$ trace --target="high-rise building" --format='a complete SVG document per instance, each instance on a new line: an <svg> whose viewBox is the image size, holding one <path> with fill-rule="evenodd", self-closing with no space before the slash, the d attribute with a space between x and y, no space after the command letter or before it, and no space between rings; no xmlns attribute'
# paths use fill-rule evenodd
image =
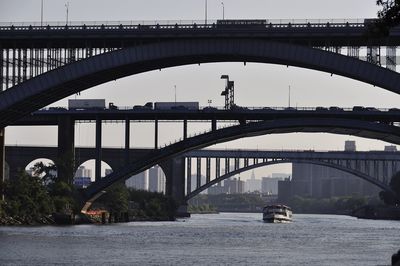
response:
<svg viewBox="0 0 400 266"><path fill-rule="evenodd" d="M131 177L125 181L126 186L130 188L134 188L140 190L147 190L148 188L148 175L147 171L144 171L140 173Z"/></svg>
<svg viewBox="0 0 400 266"><path fill-rule="evenodd" d="M246 181L245 182L245 191L248 192L261 191L261 179L256 179L255 176L254 171L252 171L251 178Z"/></svg>
<svg viewBox="0 0 400 266"><path fill-rule="evenodd" d="M230 178L225 180L224 185L226 191L230 194L239 194L244 193L244 181L240 180L240 176L237 180L237 178Z"/></svg>
<svg viewBox="0 0 400 266"><path fill-rule="evenodd" d="M92 170L90 169L85 168L85 166L79 166L75 174L75 177L87 177L92 178Z"/></svg>
<svg viewBox="0 0 400 266"><path fill-rule="evenodd" d="M195 191L193 190L197 189L197 184L198 186L197 181L198 181L197 178L197 174L192 174L191 177L191 191ZM204 175L200 175L200 186L204 185L206 182L206 177ZM207 193L207 190L206 190L202 192L200 193L202 194Z"/></svg>
<svg viewBox="0 0 400 266"><path fill-rule="evenodd" d="M261 188L261 192L264 193L272 195L277 195L278 193L278 181L280 181L284 179L283 177L263 177L262 179Z"/></svg>
<svg viewBox="0 0 400 266"><path fill-rule="evenodd" d="M155 166L151 168L150 167L148 174L148 181L149 179L148 185L149 191L156 192L163 192L165 189L165 176L162 170L159 166Z"/></svg>

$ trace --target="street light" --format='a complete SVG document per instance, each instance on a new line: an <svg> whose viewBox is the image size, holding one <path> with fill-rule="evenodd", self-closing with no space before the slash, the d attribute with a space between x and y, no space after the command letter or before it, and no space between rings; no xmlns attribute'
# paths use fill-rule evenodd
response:
<svg viewBox="0 0 400 266"><path fill-rule="evenodd" d="M205 24L207 24L207 0L205 0Z"/></svg>
<svg viewBox="0 0 400 266"><path fill-rule="evenodd" d="M41 26L43 26L43 0L41 0Z"/></svg>
<svg viewBox="0 0 400 266"><path fill-rule="evenodd" d="M68 1L65 5L66 9L66 25L68 25L68 17L69 13L68 15L69 11L69 3Z"/></svg>
<svg viewBox="0 0 400 266"><path fill-rule="evenodd" d="M221 2L223 14L223 21L224 19L224 2Z"/></svg>

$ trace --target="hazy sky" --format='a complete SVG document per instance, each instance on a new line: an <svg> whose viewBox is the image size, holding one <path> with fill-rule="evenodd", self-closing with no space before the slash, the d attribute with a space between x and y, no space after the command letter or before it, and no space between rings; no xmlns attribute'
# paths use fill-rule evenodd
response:
<svg viewBox="0 0 400 266"><path fill-rule="evenodd" d="M131 106L151 101L174 101L174 85L177 86L177 101L199 101L201 105L206 106L208 98L212 100L212 105L223 106L223 98L219 95L225 83L220 79L220 74L228 74L235 82L235 98L237 104L245 106L288 106L288 86L291 86L291 104L298 106L334 106L351 107L355 105L372 106L385 108L398 107L400 97L393 93L353 80L316 71L276 65L248 63L246 67L239 63L215 63L209 64L183 66L140 74L110 82L90 89L70 98L102 98L121 106ZM205 1L197 0L148 0L144 1L120 0L69 0L69 21L120 21L143 20L205 20ZM308 0L282 0L278 1L264 0L224 0L225 18L308 19L334 19L375 17L377 10L374 0L338 0L334 1ZM296 133L266 136L240 140L211 147L228 148L289 149L320 149L325 150L342 149L346 139L357 140L357 146L360 150L381 149L387 143L348 136L341 136L326 134L300 134ZM41 0L0 0L0 22L15 22L40 21ZM6 144L56 145L56 128L40 127L7 127L6 132ZM153 138L151 134L152 124L132 124L131 145L137 147L152 146ZM66 1L56 0L44 0L44 21L66 21ZM103 146L124 146L122 125L114 125L106 124L104 128ZM78 124L76 128L76 145L94 146L94 125ZM160 143L168 143L181 135L181 125L169 124L160 125ZM208 0L208 19L218 19L222 17L222 5L220 0ZM291 171L288 166L276 166L258 170L257 173L286 172ZM188 125L191 133L208 128L208 124ZM52 105L65 106L67 101L65 99Z"/></svg>

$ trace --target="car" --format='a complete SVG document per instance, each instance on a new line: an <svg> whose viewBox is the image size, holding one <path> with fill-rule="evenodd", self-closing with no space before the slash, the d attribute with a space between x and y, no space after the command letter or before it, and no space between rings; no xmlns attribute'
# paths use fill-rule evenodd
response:
<svg viewBox="0 0 400 266"><path fill-rule="evenodd" d="M364 111L364 107L362 106L354 106L353 109L353 111Z"/></svg>
<svg viewBox="0 0 400 266"><path fill-rule="evenodd" d="M324 107L316 107L316 111L328 111L328 108Z"/></svg>
<svg viewBox="0 0 400 266"><path fill-rule="evenodd" d="M400 112L400 109L398 108L391 108L387 111L392 112Z"/></svg>
<svg viewBox="0 0 400 266"><path fill-rule="evenodd" d="M367 111L380 112L380 110L374 107L365 107L365 109L363 110Z"/></svg>
<svg viewBox="0 0 400 266"><path fill-rule="evenodd" d="M209 107L205 107L201 110L208 112L215 111L219 109L215 107L207 106Z"/></svg>
<svg viewBox="0 0 400 266"><path fill-rule="evenodd" d="M329 107L329 110L332 111L343 111L343 108L338 107L334 106Z"/></svg>

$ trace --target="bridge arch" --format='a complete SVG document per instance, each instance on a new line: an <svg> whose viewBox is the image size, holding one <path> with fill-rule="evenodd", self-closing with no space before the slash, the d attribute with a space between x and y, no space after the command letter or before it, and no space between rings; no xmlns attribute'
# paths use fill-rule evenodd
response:
<svg viewBox="0 0 400 266"><path fill-rule="evenodd" d="M116 182L143 171L170 158L175 157L189 151L202 148L219 143L225 142L241 138L263 135L280 133L301 132L321 132L351 135L382 140L393 143L400 144L400 133L398 128L393 126L371 122L345 119L285 119L279 120L256 122L240 125L230 127L208 132L201 135L195 136L154 151L142 157L142 159L114 172L106 177L88 187L85 192L85 197L89 204L102 194L100 193Z"/></svg>
<svg viewBox="0 0 400 266"><path fill-rule="evenodd" d="M247 166L233 171L229 173L223 175L211 181L196 189L190 193L186 195L185 199L188 200L192 198L208 188L226 179L241 173L244 172L261 167L272 165L288 163L296 163L311 164L329 167L349 173L354 175L362 179L375 185L384 190L392 190L388 185L365 174L359 171L352 169L339 165L321 161L305 160L275 160L273 161L263 162Z"/></svg>
<svg viewBox="0 0 400 266"><path fill-rule="evenodd" d="M217 62L252 62L288 65L312 69L340 75L374 85L396 93L400 93L400 74L370 63L346 56L308 47L256 39L221 39L193 40L181 40L161 42L140 45L109 52L69 64L38 76L0 93L0 127L4 127L16 120L40 108L73 94L89 88L112 80L139 73L163 68L191 64Z"/></svg>

